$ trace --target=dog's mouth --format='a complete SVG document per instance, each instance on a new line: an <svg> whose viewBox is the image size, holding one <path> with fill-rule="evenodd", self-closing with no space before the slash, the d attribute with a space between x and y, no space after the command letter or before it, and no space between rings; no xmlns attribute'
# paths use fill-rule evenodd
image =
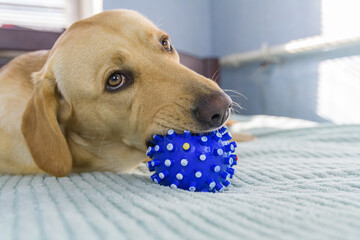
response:
<svg viewBox="0 0 360 240"><path fill-rule="evenodd" d="M196 127L195 125L186 127L187 126L172 127L171 125L166 127L164 126L159 129L159 126L157 126L156 131L152 131L148 136L145 142L147 148L152 147L156 146L153 142L154 136L157 135L162 136L166 136L169 130L171 129L175 131L175 133L179 134L183 134L185 130L186 131L190 131L192 136L193 135L197 135L201 133L204 134L214 131L215 131L223 127L230 117L230 110L228 110L224 115L220 125L216 126L209 126L209 124L201 124L201 122ZM169 124L165 124L163 125L167 125Z"/></svg>
<svg viewBox="0 0 360 240"><path fill-rule="evenodd" d="M159 132L155 132L153 133L147 138L146 143L145 142L147 148L152 147L156 146L155 145L153 142L153 138L155 134L156 135L165 136L170 129L170 128L165 131L161 133ZM204 134L217 130L224 126L223 124L222 126L215 128L203 130L189 130L191 133L191 135L197 135L201 133ZM182 130L171 128L173 130L178 134L183 134L185 130Z"/></svg>
<svg viewBox="0 0 360 240"><path fill-rule="evenodd" d="M146 147L149 148L150 147L154 147L155 145L151 140L147 140L149 141L146 141Z"/></svg>

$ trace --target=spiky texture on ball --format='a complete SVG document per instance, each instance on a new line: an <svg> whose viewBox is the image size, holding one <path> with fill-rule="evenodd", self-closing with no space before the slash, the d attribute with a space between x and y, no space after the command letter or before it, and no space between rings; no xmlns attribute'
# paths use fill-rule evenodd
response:
<svg viewBox="0 0 360 240"><path fill-rule="evenodd" d="M147 155L153 160L147 163L150 171L156 171L150 178L157 183L174 188L179 188L191 191L201 191L208 192L223 191L225 187L230 185L230 180L236 171L231 167L236 164L237 157L234 153L237 146L235 142L230 143L231 137L230 133L224 127L219 130L204 134L197 134L193 135L188 131L184 131L184 134L177 134L173 130L169 130L167 136L154 135L152 142L153 146L148 147Z"/></svg>

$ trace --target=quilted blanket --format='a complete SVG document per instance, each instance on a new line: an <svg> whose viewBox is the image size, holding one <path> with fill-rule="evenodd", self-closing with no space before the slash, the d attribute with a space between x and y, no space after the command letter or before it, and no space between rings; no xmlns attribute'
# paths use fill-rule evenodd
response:
<svg viewBox="0 0 360 240"><path fill-rule="evenodd" d="M260 117L254 122L254 118L248 118L233 126L232 131L249 131L258 137L255 141L240 143L237 152L239 160L231 186L224 193L196 193L180 190L175 190L155 184L150 179L150 174L143 165L132 174L121 174L106 172L96 172L75 174L62 178L57 178L44 175L30 176L0 175L0 239L47 239L171 239L360 239L360 125L318 125L281 119L272 119L270 125Z"/></svg>

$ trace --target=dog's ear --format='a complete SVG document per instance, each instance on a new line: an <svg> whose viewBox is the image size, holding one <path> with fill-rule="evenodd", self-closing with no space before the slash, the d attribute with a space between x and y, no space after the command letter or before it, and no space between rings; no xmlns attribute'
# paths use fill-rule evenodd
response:
<svg viewBox="0 0 360 240"><path fill-rule="evenodd" d="M35 85L35 89L31 98L28 103L23 115L21 129L33 158L39 168L48 173L57 177L65 176L72 170L72 157L66 140L60 128L57 118L57 114L59 107L59 100L57 96L55 78L44 75L39 72L32 75Z"/></svg>

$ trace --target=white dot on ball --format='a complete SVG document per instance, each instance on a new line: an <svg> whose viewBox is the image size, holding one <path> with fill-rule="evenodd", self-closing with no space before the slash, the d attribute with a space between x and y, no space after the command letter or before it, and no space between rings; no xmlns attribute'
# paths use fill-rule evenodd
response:
<svg viewBox="0 0 360 240"><path fill-rule="evenodd" d="M176 176L176 177L178 180L182 180L183 179L183 175L180 173L179 172Z"/></svg>
<svg viewBox="0 0 360 240"><path fill-rule="evenodd" d="M188 163L187 159L182 159L181 162L182 167L183 166L187 166L188 164Z"/></svg>
<svg viewBox="0 0 360 240"><path fill-rule="evenodd" d="M206 159L206 155L202 154L202 156L201 154L199 158L201 161L205 161Z"/></svg>
<svg viewBox="0 0 360 240"><path fill-rule="evenodd" d="M230 158L229 161L230 164L233 164L233 158Z"/></svg>
<svg viewBox="0 0 360 240"><path fill-rule="evenodd" d="M164 160L166 161L164 162L167 167L171 166L171 160L167 159L168 160Z"/></svg>
<svg viewBox="0 0 360 240"><path fill-rule="evenodd" d="M168 130L168 134L170 135L174 134L174 130L173 129L169 129L171 130Z"/></svg>
<svg viewBox="0 0 360 240"><path fill-rule="evenodd" d="M176 188L178 187L174 184L171 184L170 187L175 189Z"/></svg>
<svg viewBox="0 0 360 240"><path fill-rule="evenodd" d="M210 188L214 188L216 184L215 182L211 182L209 185Z"/></svg>
<svg viewBox="0 0 360 240"><path fill-rule="evenodd" d="M163 173L159 173L159 177L162 179L165 177Z"/></svg>
<svg viewBox="0 0 360 240"><path fill-rule="evenodd" d="M197 189L194 187L189 187L189 191L195 191Z"/></svg>
<svg viewBox="0 0 360 240"><path fill-rule="evenodd" d="M201 137L201 141L206 142L208 140L206 136L202 136L204 137Z"/></svg>
<svg viewBox="0 0 360 240"><path fill-rule="evenodd" d="M220 170L220 166L215 166L214 170L215 172L219 172Z"/></svg>
<svg viewBox="0 0 360 240"><path fill-rule="evenodd" d="M198 178L200 178L202 175L203 174L199 171L195 173L195 176Z"/></svg>
<svg viewBox="0 0 360 240"><path fill-rule="evenodd" d="M173 150L173 144L169 143L167 146L167 150L169 151Z"/></svg>
<svg viewBox="0 0 360 240"><path fill-rule="evenodd" d="M220 138L222 137L222 134L218 132L217 134L216 132L216 136Z"/></svg>
<svg viewBox="0 0 360 240"><path fill-rule="evenodd" d="M221 148L217 150L217 153L220 157L223 153L223 150Z"/></svg>
<svg viewBox="0 0 360 240"><path fill-rule="evenodd" d="M160 147L159 145L156 145L154 148L155 151L159 151Z"/></svg>
<svg viewBox="0 0 360 240"><path fill-rule="evenodd" d="M158 184L159 183L157 179L154 179L154 182Z"/></svg>

